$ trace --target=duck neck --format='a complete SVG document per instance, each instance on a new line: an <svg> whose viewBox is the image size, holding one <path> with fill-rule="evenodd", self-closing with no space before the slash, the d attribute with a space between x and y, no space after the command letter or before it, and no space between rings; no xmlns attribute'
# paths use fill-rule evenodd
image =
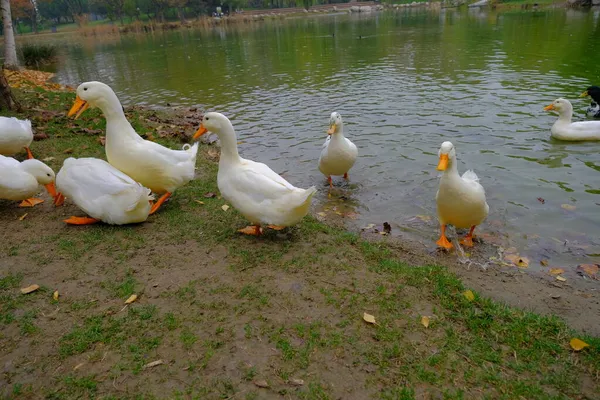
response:
<svg viewBox="0 0 600 400"><path fill-rule="evenodd" d="M344 142L345 136L344 138L343 129L343 123L341 123L337 125L335 134L330 135L332 136L331 141L334 142Z"/></svg>
<svg viewBox="0 0 600 400"><path fill-rule="evenodd" d="M229 121L227 125L218 135L221 143L221 151L220 160L230 162L240 162L240 157L238 152L237 143L237 136L233 127Z"/></svg>
<svg viewBox="0 0 600 400"><path fill-rule="evenodd" d="M113 92L99 100L95 102L95 106L99 108L103 113L107 121L112 120L126 119L122 106L115 93Z"/></svg>
<svg viewBox="0 0 600 400"><path fill-rule="evenodd" d="M559 117L558 120L562 122L564 122L571 123L573 111L572 109L566 109L559 113Z"/></svg>

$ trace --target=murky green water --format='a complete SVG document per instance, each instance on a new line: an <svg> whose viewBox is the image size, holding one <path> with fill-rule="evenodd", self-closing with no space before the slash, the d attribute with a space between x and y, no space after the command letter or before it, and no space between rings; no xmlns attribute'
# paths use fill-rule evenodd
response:
<svg viewBox="0 0 600 400"><path fill-rule="evenodd" d="M242 141L241 154L267 163L297 186L317 185L322 189L317 202L331 213L337 197L342 193L361 216L351 223L360 226L389 220L396 234L410 235L432 246L438 234L435 213L437 149L444 140L451 140L457 148L461 171L474 168L487 191L491 214L479 232L532 258L532 269L542 257L550 259L550 266L573 266L580 262L600 261L600 142L572 144L550 140L550 128L556 117L541 110L557 97L572 98L577 119L582 119L588 102L577 97L590 84L600 84L600 13L557 10L497 14L478 10L405 10L362 16L340 14L267 23L251 27L216 28L208 32L188 30L150 36L130 36L96 41L72 36L68 38L68 56L58 71L59 81L73 85L85 80L101 80L113 86L125 104L197 105L229 115ZM316 168L330 112L336 110L345 118L347 135L360 147L360 158L350 174L352 184L342 186L331 201L327 199L325 181Z"/></svg>

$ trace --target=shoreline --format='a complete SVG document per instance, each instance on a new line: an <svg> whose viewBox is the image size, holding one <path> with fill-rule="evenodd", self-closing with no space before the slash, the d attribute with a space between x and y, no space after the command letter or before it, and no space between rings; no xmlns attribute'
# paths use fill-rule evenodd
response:
<svg viewBox="0 0 600 400"><path fill-rule="evenodd" d="M118 227L101 224L78 227L64 225L63 218L83 213L69 202L57 209L49 201L25 211L12 202L2 201L4 260L0 277L0 322L4 327L0 342L0 363L6 372L0 376L0 393L13 397L41 395L64 398L107 396L131 399L140 394L151 397L243 398L247 399L288 397L303 399L357 398L414 398L448 396L531 398L553 395L592 400L599 389L600 349L597 294L590 290L576 295L567 281L557 286L514 269L468 269L449 254L427 254L413 244L382 235L348 231L345 227L322 223L310 216L285 232L270 232L257 240L235 233L246 221L232 209L225 209L216 184L219 152L214 144L201 144L198 155L196 179L176 191L169 202L142 224ZM22 90L16 91L26 110L17 117L30 117L37 133L47 137L32 144L32 152L56 171L67 157L105 157L101 140L106 122L97 110L90 110L77 121L65 117L75 95L70 91ZM142 136L176 149L188 141L198 125L200 110L155 110L134 106L125 108L128 119ZM557 318L529 313L558 314L586 335L574 332ZM576 353L569 343L574 337L591 346ZM34 284L41 288L25 295L18 289ZM138 296L132 304L125 304L132 294Z"/></svg>
<svg viewBox="0 0 600 400"><path fill-rule="evenodd" d="M501 247L484 233L484 239L478 239L475 248L467 250L470 254L444 251L440 249L431 250L414 235L403 233L392 236L381 236L377 226L369 229L356 227L349 228L354 219L331 212L323 213L320 206L313 202L309 216L333 228L351 232L370 241L379 242L385 238L386 242L407 255L402 260L413 265L442 265L458 276L476 290L493 299L502 301L511 306L529 310L545 315L556 315L564 319L575 329L600 337L600 295L596 276L579 275L575 273L564 274L568 279L564 281L557 280L557 275L550 273L548 269L531 270L519 266L519 255ZM141 134L145 139L156 140L161 138L172 139L182 144L190 142L202 114L198 107L146 106L124 106L127 114L142 114L151 131ZM75 91L73 87L47 82L53 77L52 73L22 69L21 73L27 78L38 78L24 85L17 72L6 71L9 84L16 89L28 91L41 88L45 91L69 94ZM212 148L219 144L214 134L203 136L200 142ZM586 309L598 318L581 320L580 311ZM209 152L208 161L218 161L218 150ZM34 112L53 112L36 106ZM102 136L101 129L93 129L92 134ZM39 132L48 135L44 128Z"/></svg>

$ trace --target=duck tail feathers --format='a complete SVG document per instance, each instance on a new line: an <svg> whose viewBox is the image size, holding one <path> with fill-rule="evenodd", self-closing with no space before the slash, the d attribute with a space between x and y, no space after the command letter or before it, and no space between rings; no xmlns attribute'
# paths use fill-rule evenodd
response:
<svg viewBox="0 0 600 400"><path fill-rule="evenodd" d="M199 147L198 148L199 143L197 142L192 145L188 144L185 144L182 148L183 150L188 152L189 154L190 152L191 157L196 158Z"/></svg>
<svg viewBox="0 0 600 400"><path fill-rule="evenodd" d="M479 179L475 172L472 170L467 170L462 176L462 178L468 180L476 182L480 181L479 180Z"/></svg>

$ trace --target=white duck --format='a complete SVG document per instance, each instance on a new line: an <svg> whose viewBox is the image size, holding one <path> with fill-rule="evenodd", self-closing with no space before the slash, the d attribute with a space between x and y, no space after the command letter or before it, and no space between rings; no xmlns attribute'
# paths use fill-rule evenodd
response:
<svg viewBox="0 0 600 400"><path fill-rule="evenodd" d="M94 158L67 158L56 177L56 183L59 193L56 205L61 205L65 197L69 198L90 217L71 217L64 221L69 224L80 225L92 224L100 221L110 224L119 225L142 222L148 218L153 198L150 189L144 187L122 172L103 160Z"/></svg>
<svg viewBox="0 0 600 400"><path fill-rule="evenodd" d="M33 134L31 122L28 120L22 120L12 117L0 117L0 155L11 156L25 149L30 159L33 157L29 148L33 140Z"/></svg>
<svg viewBox="0 0 600 400"><path fill-rule="evenodd" d="M217 181L220 192L225 199L253 224L238 231L243 233L257 236L261 234L261 225L267 225L271 228L278 229L296 224L308 213L312 197L316 191L315 186L308 189L296 188L264 164L245 159L239 156L237 145L237 136L229 119L222 114L214 112L209 112L204 115L201 126L193 137L196 139L208 131L216 133L221 141L221 151Z"/></svg>
<svg viewBox="0 0 600 400"><path fill-rule="evenodd" d="M558 112L559 116L558 120L553 125L551 129L551 136L557 139L567 141L575 141L600 140L600 121L592 121L572 122L573 107L569 101L565 99L560 98L544 108L545 111L549 111L553 110Z"/></svg>
<svg viewBox="0 0 600 400"><path fill-rule="evenodd" d="M30 159L20 162L13 158L0 155L0 198L2 199L18 201L22 200L20 207L31 207L44 201L33 196L38 193L40 184L46 185L46 187L51 196L56 196L54 185L55 175L52 169L40 161L35 159Z"/></svg>
<svg viewBox="0 0 600 400"><path fill-rule="evenodd" d="M489 207L486 201L485 190L479 182L477 175L471 170L466 171L461 177L458 172L455 148L451 142L447 141L440 146L437 170L444 171L440 180L439 187L436 197L438 218L441 225L441 238L436 242L438 246L448 249L453 247L445 235L446 225L451 224L458 228L470 228L469 234L459 243L469 247L473 246L473 232L476 226L482 223L489 213Z"/></svg>
<svg viewBox="0 0 600 400"><path fill-rule="evenodd" d="M156 193L164 193L151 209L150 214L154 213L171 195L177 188L183 186L194 178L196 158L198 147L197 143L192 146L187 144L183 146L183 150L172 150L154 142L142 139L133 128L125 116L122 106L113 90L108 85L93 81L81 84L77 89L77 97L68 115L78 117L89 107L96 107L101 109L107 121L105 147L107 160L110 164L151 190Z"/></svg>
<svg viewBox="0 0 600 400"><path fill-rule="evenodd" d="M330 127L327 132L328 136L322 147L322 151L318 163L318 168L327 178L331 189L333 186L331 175L337 176L342 175L348 180L348 172L352 167L357 159L358 153L357 147L348 139L344 137L343 130L343 123L341 115L337 112L333 112L330 117Z"/></svg>

